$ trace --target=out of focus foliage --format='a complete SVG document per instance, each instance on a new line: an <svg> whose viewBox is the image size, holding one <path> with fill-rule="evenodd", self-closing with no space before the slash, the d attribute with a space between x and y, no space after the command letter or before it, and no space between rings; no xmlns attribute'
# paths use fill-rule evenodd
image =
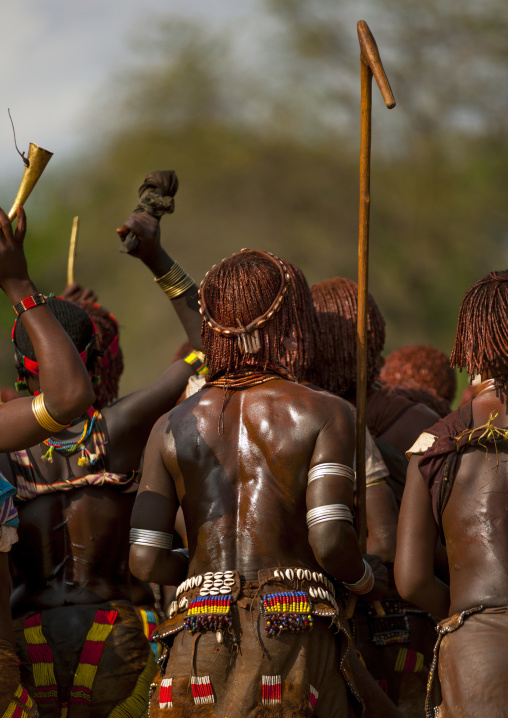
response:
<svg viewBox="0 0 508 718"><path fill-rule="evenodd" d="M198 281L217 260L245 246L267 248L302 266L310 283L336 274L356 278L358 220L359 54L356 31L357 11L326 0L275 0L270 6L275 23L260 56L198 26L169 19L152 24L131 48L131 63L110 80L87 119L88 150L65 167L43 179L26 208L31 224L27 247L32 276L42 291L60 291L65 283L68 241L74 214L81 218L76 280L97 290L100 300L119 318L126 361L124 393L156 378L184 338L169 304L139 261L120 254L114 230L136 205L137 188L150 169L176 169L180 182L175 214L162 220L164 246ZM466 288L481 275L506 266L507 187L507 150L506 37L508 14L501 2L465 3L388 0L383 3L362 3L362 15L375 35L398 105L388 113L374 86L370 286L388 322L387 350L409 343L431 343L449 353L458 307ZM11 354L7 341L1 348L4 384ZM0 315L6 335L12 318L3 301Z"/></svg>

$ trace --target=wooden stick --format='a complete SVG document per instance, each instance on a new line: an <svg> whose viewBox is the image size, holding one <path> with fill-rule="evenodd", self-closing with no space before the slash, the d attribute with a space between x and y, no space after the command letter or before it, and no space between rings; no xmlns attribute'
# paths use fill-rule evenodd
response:
<svg viewBox="0 0 508 718"><path fill-rule="evenodd" d="M360 171L359 234L358 265L358 306L357 329L357 388L356 405L357 409L356 454L357 489L357 530L361 551L366 553L366 504L365 461L366 426L367 372L367 321L369 237L370 219L370 165L371 143L372 87L372 76L375 76L386 105L390 109L395 106L395 100L383 67L376 42L366 22L361 20L357 25L360 48L361 70L361 126Z"/></svg>
<svg viewBox="0 0 508 718"><path fill-rule="evenodd" d="M360 158L360 195L359 218L358 271L357 347L357 386L356 403L357 413L356 436L356 528L361 551L366 554L366 470L365 465L366 425L367 371L367 312L370 200L370 165L371 131L372 73L369 66L361 61L361 135Z"/></svg>
<svg viewBox="0 0 508 718"><path fill-rule="evenodd" d="M358 257L358 303L357 326L357 386L356 403L357 413L356 436L356 528L361 551L366 554L367 521L366 516L366 469L365 465L367 382L367 336L368 314L368 275L370 212L370 166L371 144L372 88L372 77L375 77L386 105L390 109L395 106L395 101L379 55L377 45L365 21L359 21L357 27L360 46L361 72L361 124L360 171L359 234ZM350 597L346 613L353 614L356 600ZM374 604L379 615L384 615L384 610L377 600Z"/></svg>
<svg viewBox="0 0 508 718"><path fill-rule="evenodd" d="M77 247L77 243L79 224L79 218L77 215L73 220L68 259L67 276L67 285L74 283L74 267Z"/></svg>

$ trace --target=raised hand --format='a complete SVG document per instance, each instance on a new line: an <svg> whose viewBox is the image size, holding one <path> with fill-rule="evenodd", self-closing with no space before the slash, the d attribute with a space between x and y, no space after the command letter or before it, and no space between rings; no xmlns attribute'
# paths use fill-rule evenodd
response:
<svg viewBox="0 0 508 718"><path fill-rule="evenodd" d="M160 223L159 219L147 213L133 212L121 227L116 230L123 242L128 238L129 234L134 235L137 240L135 243L129 242L121 249L131 255L137 257L148 264L160 252Z"/></svg>
<svg viewBox="0 0 508 718"><path fill-rule="evenodd" d="M13 231L12 225L6 213L0 207L0 286L4 291L8 291L7 285L13 282L26 281L28 280L27 262L24 254L23 244L26 231L26 217L23 207L17 206L17 225L15 231Z"/></svg>
<svg viewBox="0 0 508 718"><path fill-rule="evenodd" d="M72 302L84 301L97 302L97 296L92 288L83 288L80 284L73 282L65 287L64 291L60 295L62 298Z"/></svg>

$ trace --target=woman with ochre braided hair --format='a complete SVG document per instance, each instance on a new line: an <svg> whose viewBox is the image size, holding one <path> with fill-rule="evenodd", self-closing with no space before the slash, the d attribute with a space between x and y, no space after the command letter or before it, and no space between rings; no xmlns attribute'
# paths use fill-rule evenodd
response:
<svg viewBox="0 0 508 718"><path fill-rule="evenodd" d="M320 343L322 359L317 366L316 384L351 401L356 402L356 357L357 335L356 331L358 291L357 284L347 278L337 277L321 281L311 287L314 304L318 313L321 328ZM402 452L406 451L421 432L437 420L438 415L423 404L417 403L397 394L395 390L382 387L378 382L383 360L381 356L385 340L385 321L373 297L369 294L368 300L367 369L367 425L372 435Z"/></svg>
<svg viewBox="0 0 508 718"><path fill-rule="evenodd" d="M301 386L286 365L286 351L295 339L293 288L287 263L261 250L244 250L212 267L201 285L202 341L210 371L205 388L165 415L155 425L147 446L141 487L132 516L130 563L134 573L143 579L170 583L178 580L179 566L171 547L176 511L181 504L187 525L190 559L189 577L178 587L178 599L170 606L169 619L157 632L166 647L174 635L172 650L165 653L150 704L151 716L257 716L338 716L362 713L364 698L369 716L400 715L364 670L357 670L355 653L329 574L355 591L379 597L384 579L374 558L375 578L370 564L362 560L352 522L354 431L351 414L342 399ZM369 713L366 693L372 695L376 710Z"/></svg>
<svg viewBox="0 0 508 718"><path fill-rule="evenodd" d="M414 391L414 396L419 396L418 391L423 388L427 391L424 395L420 393L421 398L416 400L426 403L442 417L451 412L451 404L455 397L457 386L455 371L450 367L449 358L445 353L430 345L411 345L402 347L394 351L386 357L381 373L381 378L384 383Z"/></svg>
<svg viewBox="0 0 508 718"><path fill-rule="evenodd" d="M26 225L25 213L18 207L15 233L6 214L0 208L0 286L12 304L20 322L32 343L39 367L41 390L36 399L26 398L0 406L0 447L3 451L16 450L47 438L56 430L62 429L85 409L93 399L93 391L85 368L74 345L47 307L45 297L38 292L28 274L23 248ZM14 650L15 640L9 602L10 584L8 556L11 547L17 540L18 515L13 503L14 488L0 474L0 716L36 716L36 708L32 699L20 683L19 662Z"/></svg>
<svg viewBox="0 0 508 718"><path fill-rule="evenodd" d="M369 670L403 712L417 716L425 697L427 674L432 660L435 621L432 617L402 599L397 593L393 579L397 526L397 507L394 500L384 503L379 502L390 490L401 500L407 462L401 451L410 446L417 434L437 420L438 415L427 406L413 401L397 387L386 388L380 385L379 380L385 336L385 321L373 297L369 293L368 302L367 367L367 424L380 450L390 473L387 478L389 485L367 489L367 527L369 531L369 517L375 517L385 529L383 558L390 577L389 595L382 601L386 616L379 616L373 607L359 601L351 623L358 646ZM320 361L314 364L312 373L315 383L353 402L356 398L357 301L358 291L356 283L346 278L337 277L314 284L311 288L314 304L318 312L320 329L319 344L321 351ZM385 493L375 494L382 488Z"/></svg>
<svg viewBox="0 0 508 718"><path fill-rule="evenodd" d="M16 571L12 603L23 681L38 702L42 718L85 716L92 718L136 718L147 714L148 687L157 667L133 605L128 566L128 532L130 515L138 483L138 470L146 439L155 420L173 406L193 372L206 370L196 351L167 369L154 384L104 406L115 396L122 365L116 321L92 302L77 304L53 297L48 305L72 336L92 377L100 376L106 381L98 386L97 402L66 430L56 434L43 443L31 442L31 448L2 456L3 467L15 487L21 519L20 540L12 554ZM191 307L198 289L191 278L161 249L159 220L137 213L124 224L139 238L135 254L149 267L173 303L181 303L190 342L199 337L200 317ZM19 374L33 394L38 389L37 365L27 336L18 322L13 333ZM186 570L186 558L181 556L182 572ZM100 342L97 347L96 334L100 332Z"/></svg>
<svg viewBox="0 0 508 718"><path fill-rule="evenodd" d="M468 289L460 307L451 365L468 371L471 378L479 374L483 382L477 386L472 400L441 420L421 435L411 448L406 486L400 514L395 571L396 582L401 595L441 619L426 706L426 716L482 718L500 718L507 714L508 688L505 671L508 660L508 382L508 271L498 271L485 276ZM440 535L446 543L450 569L449 585L445 584L435 576L433 561L435 546ZM438 677L442 698L432 688Z"/></svg>

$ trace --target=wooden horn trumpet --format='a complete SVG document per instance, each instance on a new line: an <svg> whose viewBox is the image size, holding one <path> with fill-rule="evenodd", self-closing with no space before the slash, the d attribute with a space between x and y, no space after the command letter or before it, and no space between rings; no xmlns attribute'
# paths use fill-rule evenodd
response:
<svg viewBox="0 0 508 718"><path fill-rule="evenodd" d="M16 215L17 206L24 205L45 168L53 153L39 147L35 143L30 143L25 169L17 195L13 205L8 215L10 221L12 222Z"/></svg>

